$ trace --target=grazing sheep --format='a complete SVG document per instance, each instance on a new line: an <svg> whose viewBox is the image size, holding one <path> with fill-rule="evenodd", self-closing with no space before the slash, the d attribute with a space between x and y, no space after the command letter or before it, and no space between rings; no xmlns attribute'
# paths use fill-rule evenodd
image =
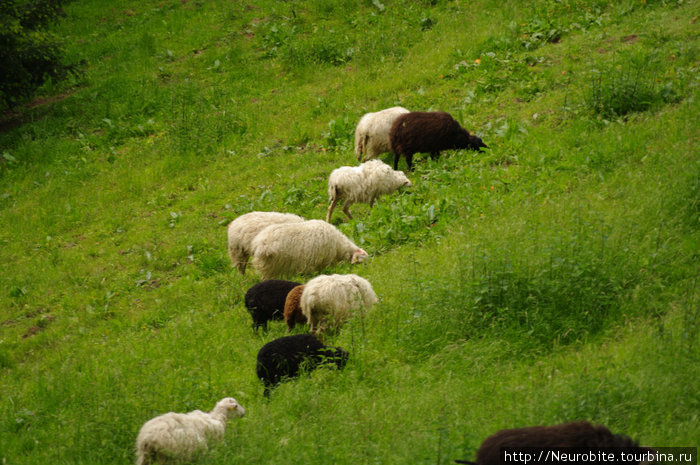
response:
<svg viewBox="0 0 700 465"><path fill-rule="evenodd" d="M536 426L501 430L484 440L477 452L476 462L460 460L455 460L456 463L479 465L501 465L501 461L503 448L525 448L529 447L548 448L581 448L587 450L594 450L607 447L620 447L631 448L630 452L637 451L641 453L651 452L653 449L639 447L637 443L627 436L623 435L613 435L607 427L600 425L594 425L585 421L580 421L548 426Z"/></svg>
<svg viewBox="0 0 700 465"><path fill-rule="evenodd" d="M249 288L245 295L245 305L252 317L253 321L253 325L256 330L261 326L266 330L268 320L279 320L283 319L284 308L288 293L294 288L302 284L297 282L272 279L258 283Z"/></svg>
<svg viewBox="0 0 700 465"><path fill-rule="evenodd" d="M410 112L406 109L398 106L376 112L365 114L360 120L356 128L355 135L355 153L358 161L366 161L377 157L381 154L390 151L389 144L389 132L395 119L402 114Z"/></svg>
<svg viewBox="0 0 700 465"><path fill-rule="evenodd" d="M354 274L341 275L335 274L333 275L321 275L308 281L301 296L301 308L310 325L310 331L317 334L329 330L336 330L355 313L370 309L378 300L369 281Z"/></svg>
<svg viewBox="0 0 700 465"><path fill-rule="evenodd" d="M305 274L319 271L331 265L341 261L347 261L354 264L363 262L367 257L367 253L353 243L334 226L322 220L310 220L306 222L271 225L261 231L252 242L252 263L256 270L261 274L263 279L280 278L297 274Z"/></svg>
<svg viewBox="0 0 700 465"><path fill-rule="evenodd" d="M304 324L308 322L302 312L300 303L302 294L305 287L303 284L294 288L288 293L284 306L284 319L287 324L290 331L294 328L295 324Z"/></svg>
<svg viewBox="0 0 700 465"><path fill-rule="evenodd" d="M301 371L309 372L324 364L335 364L339 370L344 367L348 358L348 353L340 347L330 347L326 346L314 336L309 334L301 334L282 337L265 344L258 353L257 358L256 373L258 377L264 384L264 395L269 397L270 389L282 381L299 376Z"/></svg>
<svg viewBox="0 0 700 465"><path fill-rule="evenodd" d="M244 409L234 398L228 397L219 401L211 412L204 412L197 410L185 414L171 412L156 417L146 422L141 428L137 438L136 445L137 465L145 465L155 463L159 461L190 461L197 455L207 451L209 439L221 439L224 434L227 420L234 416L242 416L246 413Z"/></svg>
<svg viewBox="0 0 700 465"><path fill-rule="evenodd" d="M244 275L249 256L251 255L251 243L258 233L266 227L275 224L298 222L304 221L304 219L296 215L276 212L261 212L255 211L240 216L231 222L228 227L228 249L231 260L233 266L237 267L240 273Z"/></svg>
<svg viewBox="0 0 700 465"><path fill-rule="evenodd" d="M411 112L399 116L394 122L389 134L391 150L394 154L394 169L397 169L400 156L405 156L409 172L412 168L412 158L415 153L430 153L432 158L437 158L441 150L456 149L467 149L478 150L482 148L488 148L479 137L472 135L447 113L443 112Z"/></svg>
<svg viewBox="0 0 700 465"><path fill-rule="evenodd" d="M348 218L353 219L348 207L355 203L367 203L372 207L376 199L383 195L391 193L404 186L411 186L410 182L402 171L395 171L388 165L379 160L371 160L357 167L345 166L338 168L331 172L328 182L328 190L330 201L326 219L327 223L331 221L332 212L339 200L344 199L343 211Z"/></svg>

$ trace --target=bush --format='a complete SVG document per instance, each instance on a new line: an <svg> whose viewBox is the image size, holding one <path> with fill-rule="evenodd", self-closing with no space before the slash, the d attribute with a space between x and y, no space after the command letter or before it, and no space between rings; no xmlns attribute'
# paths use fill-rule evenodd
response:
<svg viewBox="0 0 700 465"><path fill-rule="evenodd" d="M4 71L0 75L0 110L12 107L30 98L37 89L49 79L60 79L74 71L74 66L66 65L61 62L63 51L59 41L55 36L46 30L48 25L62 13L61 8L68 0L35 0L27 2L19 2L15 0L0 0L0 68Z"/></svg>

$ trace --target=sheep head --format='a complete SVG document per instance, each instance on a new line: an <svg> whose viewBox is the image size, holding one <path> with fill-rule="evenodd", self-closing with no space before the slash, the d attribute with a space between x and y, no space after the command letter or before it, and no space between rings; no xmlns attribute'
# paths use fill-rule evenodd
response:
<svg viewBox="0 0 700 465"><path fill-rule="evenodd" d="M348 361L349 355L347 351L340 347L326 347L321 350L321 359L322 363L335 364L338 369L343 369Z"/></svg>
<svg viewBox="0 0 700 465"><path fill-rule="evenodd" d="M482 140L482 139L474 135L470 135L469 138L470 142L469 143L469 148L473 150L478 151L482 148L489 148Z"/></svg>
<svg viewBox="0 0 700 465"><path fill-rule="evenodd" d="M351 259L351 264L361 263L365 261L368 256L367 252L360 248L357 248L353 253Z"/></svg>
<svg viewBox="0 0 700 465"><path fill-rule="evenodd" d="M334 356L335 362L338 368L339 369L343 369L345 366L349 357L349 353L345 350L340 347L336 347L334 352Z"/></svg>
<svg viewBox="0 0 700 465"><path fill-rule="evenodd" d="M245 410L233 397L227 397L220 400L216 405L214 412L222 414L225 418L229 418L233 416L237 416L240 417L245 415Z"/></svg>
<svg viewBox="0 0 700 465"><path fill-rule="evenodd" d="M395 171L394 173L394 177L395 183L398 187L398 188L403 187L411 187L412 184L403 171Z"/></svg>
<svg viewBox="0 0 700 465"><path fill-rule="evenodd" d="M465 129L460 126L460 127L455 128L454 132L453 141L455 149L468 149L477 151L481 148L488 148L479 137L471 134Z"/></svg>

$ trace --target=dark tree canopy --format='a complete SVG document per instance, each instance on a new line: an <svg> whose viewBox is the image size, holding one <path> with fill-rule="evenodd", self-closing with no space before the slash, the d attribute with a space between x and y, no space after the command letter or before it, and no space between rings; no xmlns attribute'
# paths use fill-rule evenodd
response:
<svg viewBox="0 0 700 465"><path fill-rule="evenodd" d="M0 0L0 71L0 110L10 108L30 98L36 89L50 78L59 79L74 71L74 67L62 63L63 51L58 38L47 30L49 24L62 14L62 7L69 0Z"/></svg>

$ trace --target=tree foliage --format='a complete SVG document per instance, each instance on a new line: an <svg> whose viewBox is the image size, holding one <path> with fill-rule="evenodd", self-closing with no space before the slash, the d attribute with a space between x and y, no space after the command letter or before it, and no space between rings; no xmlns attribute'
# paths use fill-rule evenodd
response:
<svg viewBox="0 0 700 465"><path fill-rule="evenodd" d="M30 98L37 89L49 79L59 79L74 71L75 67L62 62L63 50L59 39L47 29L50 23L62 14L62 7L69 0L32 0L28 1L8 0L0 0L0 70L0 109L10 108Z"/></svg>

